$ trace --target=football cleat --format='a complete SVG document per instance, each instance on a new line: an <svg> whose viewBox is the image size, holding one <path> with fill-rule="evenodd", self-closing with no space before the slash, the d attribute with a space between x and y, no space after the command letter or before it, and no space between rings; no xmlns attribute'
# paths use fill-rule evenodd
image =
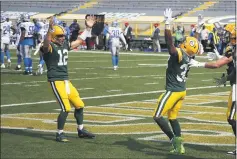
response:
<svg viewBox="0 0 237 159"><path fill-rule="evenodd" d="M66 137L64 133L62 132L63 133L58 134L60 133L56 133L56 141L61 142L68 142L69 141Z"/></svg>
<svg viewBox="0 0 237 159"><path fill-rule="evenodd" d="M21 65L17 65L15 68L15 70L19 71L23 70L21 68Z"/></svg>
<svg viewBox="0 0 237 159"><path fill-rule="evenodd" d="M228 155L236 155L236 150L232 151L227 152Z"/></svg>
<svg viewBox="0 0 237 159"><path fill-rule="evenodd" d="M113 69L116 70L118 69L118 66L114 66Z"/></svg>
<svg viewBox="0 0 237 159"><path fill-rule="evenodd" d="M11 61L12 60L8 59L7 67L10 68L11 68Z"/></svg>
<svg viewBox="0 0 237 159"><path fill-rule="evenodd" d="M6 68L5 65L6 64L1 64L1 68Z"/></svg>
<svg viewBox="0 0 237 159"><path fill-rule="evenodd" d="M185 153L185 149L183 145L183 139L180 137L174 137L171 142L173 147L173 149L169 152L173 153L184 154Z"/></svg>
<svg viewBox="0 0 237 159"><path fill-rule="evenodd" d="M78 137L81 138L88 138L92 139L95 138L95 135L91 133L84 129L80 130L78 128Z"/></svg>

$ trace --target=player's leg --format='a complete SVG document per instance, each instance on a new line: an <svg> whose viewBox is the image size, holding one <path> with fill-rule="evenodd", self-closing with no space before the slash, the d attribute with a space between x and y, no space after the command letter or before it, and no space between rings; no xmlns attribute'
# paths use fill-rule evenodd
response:
<svg viewBox="0 0 237 159"><path fill-rule="evenodd" d="M116 48L115 61L115 65L117 70L118 68L119 58L119 54L120 48L118 45Z"/></svg>
<svg viewBox="0 0 237 159"><path fill-rule="evenodd" d="M64 81L52 81L54 82L50 82L50 85L54 94L56 98L58 103L59 103L60 107L61 110L59 116L58 114L57 122L57 126L58 132L56 134L56 141L62 142L66 142L68 141L64 133L64 128L69 111L70 113L71 108L67 93L66 92L65 85Z"/></svg>
<svg viewBox="0 0 237 159"><path fill-rule="evenodd" d="M1 41L1 58L0 56L1 60L0 59L1 63L1 68L5 68L4 59L4 53L3 49L4 51L3 47L4 49L4 45Z"/></svg>
<svg viewBox="0 0 237 159"><path fill-rule="evenodd" d="M179 123L177 119L178 114L181 107L183 103L183 100L186 94L186 91L183 92L175 92L180 95L176 95L181 97L180 100L178 100L172 108L168 112L168 118L172 128L173 132L175 136L175 142L174 140L176 147L176 151L175 148L173 152L177 152L183 154L185 153L185 149L183 145L183 140L181 136L181 128Z"/></svg>
<svg viewBox="0 0 237 159"><path fill-rule="evenodd" d="M174 135L169 125L168 124L167 120L163 117L170 108L174 105L174 101L171 100L172 94L172 92L170 91L166 91L165 93L161 94L159 98L158 99L158 105L153 115L153 118L157 124L158 124L161 129L169 138L171 140L173 139Z"/></svg>
<svg viewBox="0 0 237 159"><path fill-rule="evenodd" d="M21 70L22 57L22 53L20 51L20 45L18 45L16 50L17 58L17 65L15 69L16 70Z"/></svg>
<svg viewBox="0 0 237 159"><path fill-rule="evenodd" d="M161 95L158 100L158 105L153 116L153 118L159 126L164 133L168 136L174 148L176 149L176 143L173 141L175 141L174 134L169 125L167 121L167 120L164 119L163 116L164 115L171 110L174 106L179 100L181 98L180 94L176 92L167 91Z"/></svg>
<svg viewBox="0 0 237 159"><path fill-rule="evenodd" d="M10 68L11 66L10 52L9 48L9 44L5 44L4 51L7 57L8 66L6 67Z"/></svg>
<svg viewBox="0 0 237 159"><path fill-rule="evenodd" d="M231 94L230 92L228 103L227 116L227 120L230 125L231 125L233 132L236 138L236 91L235 93L236 89L236 85L234 84L233 83ZM236 150L232 151L227 152L227 154L236 155Z"/></svg>
<svg viewBox="0 0 237 159"><path fill-rule="evenodd" d="M69 86L70 90L69 99L71 103L72 103L75 108L74 112L74 116L76 120L77 124L78 137L83 138L94 138L95 136L95 135L89 132L85 129L84 128L83 123L84 113L83 115L84 107L84 103L81 99L79 93L75 87L70 83L72 82L69 82Z"/></svg>
<svg viewBox="0 0 237 159"><path fill-rule="evenodd" d="M40 59L37 71L36 70L36 74L41 75L43 74L43 69L45 61L44 61L43 57L43 53L40 51L39 50L39 55Z"/></svg>
<svg viewBox="0 0 237 159"><path fill-rule="evenodd" d="M160 43L158 38L157 40L156 43L157 41L157 46L158 52L161 52L161 48Z"/></svg>
<svg viewBox="0 0 237 159"><path fill-rule="evenodd" d="M111 51L112 59L112 64L115 71L116 69L116 47L115 47L113 42L111 42L110 51Z"/></svg>

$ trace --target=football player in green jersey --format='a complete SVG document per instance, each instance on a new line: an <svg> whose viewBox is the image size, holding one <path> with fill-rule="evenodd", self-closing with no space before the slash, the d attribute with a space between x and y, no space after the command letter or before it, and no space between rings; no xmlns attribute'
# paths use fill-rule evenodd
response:
<svg viewBox="0 0 237 159"><path fill-rule="evenodd" d="M171 142L173 147L170 152L182 154L186 152L183 145L183 140L181 137L181 130L180 125L177 119L177 116L186 95L186 73L188 69L188 64L194 55L201 53L202 47L196 38L192 37L186 37L182 43L180 44L180 48L176 48L174 45L170 28L170 24L173 20L172 15L172 9L166 9L164 13L165 19L165 39L168 49L170 56L168 62L168 66L166 70L166 89L165 93L161 94L158 99L158 103L157 107L154 112L153 117L155 121L159 126L164 133L168 136ZM168 115L168 119L171 125L172 129L170 127L168 123L163 116L167 114Z"/></svg>
<svg viewBox="0 0 237 159"><path fill-rule="evenodd" d="M68 52L70 50L78 47L86 38L86 37L90 36L92 27L95 22L94 16L87 16L85 22L86 28L82 34L78 38L78 39L70 43L65 39L65 31L63 27L59 25L54 25L54 17L51 17L49 24L49 28L45 39L43 43L42 49L43 55L47 68L47 75L48 81L57 100L60 106L61 111L57 119L57 127L58 131L56 134L56 141L61 142L67 142L68 140L65 135L63 131L67 116L70 111L71 107L70 103L72 103L75 109L74 114L75 119L76 117L78 136L81 138L93 138L96 136L83 128L83 112L84 104L79 95L77 90L68 79L68 72L67 68Z"/></svg>
<svg viewBox="0 0 237 159"><path fill-rule="evenodd" d="M227 115L227 120L230 125L231 125L234 135L236 136L236 27L235 23L230 23L225 26L224 31L225 29L225 35L224 33L225 40L228 44L225 50L225 54L224 56L220 56L218 51L214 49L214 55L216 56L213 58L218 60L214 62L199 62L195 60L193 60L189 63L190 67L201 67L213 69L219 68L225 65L228 65L229 69L227 69L227 76L222 76L219 80L219 78L214 79L218 86L219 85L225 84L226 81L230 81L231 87L232 85L232 91L231 89L228 101L228 107L226 115ZM236 150L232 151L227 152L227 154L236 155Z"/></svg>

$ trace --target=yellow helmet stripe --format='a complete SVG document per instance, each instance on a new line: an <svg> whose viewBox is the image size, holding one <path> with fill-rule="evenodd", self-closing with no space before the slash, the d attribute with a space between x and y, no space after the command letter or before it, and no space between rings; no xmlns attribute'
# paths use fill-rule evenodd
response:
<svg viewBox="0 0 237 159"><path fill-rule="evenodd" d="M63 31L64 35L65 34L65 30L62 26L58 25Z"/></svg>

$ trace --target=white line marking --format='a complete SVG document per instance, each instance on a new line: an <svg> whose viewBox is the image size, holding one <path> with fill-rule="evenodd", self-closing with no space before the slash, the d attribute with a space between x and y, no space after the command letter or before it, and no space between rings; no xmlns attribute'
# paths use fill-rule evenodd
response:
<svg viewBox="0 0 237 159"><path fill-rule="evenodd" d="M205 82L208 81L213 81L213 79L208 79L204 80L200 80Z"/></svg>
<svg viewBox="0 0 237 159"><path fill-rule="evenodd" d="M153 77L157 77L161 78L162 76L164 79L165 75L141 75L139 76L124 76L108 77L110 76L104 77L98 77L84 78L80 78L70 79L70 81L88 80L106 79L117 78L140 78ZM48 82L45 80L43 81L34 81L30 82L32 81L22 82L16 82L10 83L12 82L1 83L1 85L20 85L26 83L28 84L33 83L39 83ZM209 73L192 73L192 75L207 74L211 74ZM212 72L212 74L217 73L223 73L221 72ZM110 68L112 67L107 67Z"/></svg>
<svg viewBox="0 0 237 159"><path fill-rule="evenodd" d="M25 85L25 87L36 87L41 85L38 84L34 84L36 85Z"/></svg>
<svg viewBox="0 0 237 159"><path fill-rule="evenodd" d="M160 66L164 67L162 66L167 66L167 64L137 64L140 66L153 66L162 67Z"/></svg>
<svg viewBox="0 0 237 159"><path fill-rule="evenodd" d="M80 88L76 90L81 90L79 91L84 90L91 90L95 88Z"/></svg>
<svg viewBox="0 0 237 159"><path fill-rule="evenodd" d="M108 90L105 92L119 92L123 90L121 90Z"/></svg>
<svg viewBox="0 0 237 159"><path fill-rule="evenodd" d="M142 92L136 93L127 93L121 94L107 95L101 96L87 97L81 98L84 99L93 99L108 98L113 97L130 96L136 95L147 94L152 94L164 92L166 90L159 90L157 91ZM42 101L38 102L24 103L8 104L1 105L1 107L19 106L22 105L33 105L40 104L53 103L57 101L55 100L52 100L48 101ZM216 86L204 86L206 87L201 87L187 88L187 90L205 89L212 88L216 88Z"/></svg>
<svg viewBox="0 0 237 159"><path fill-rule="evenodd" d="M143 85L153 85L158 84L160 83L146 83Z"/></svg>

